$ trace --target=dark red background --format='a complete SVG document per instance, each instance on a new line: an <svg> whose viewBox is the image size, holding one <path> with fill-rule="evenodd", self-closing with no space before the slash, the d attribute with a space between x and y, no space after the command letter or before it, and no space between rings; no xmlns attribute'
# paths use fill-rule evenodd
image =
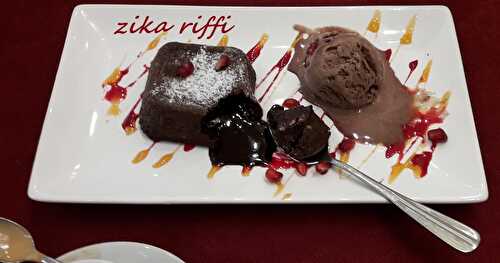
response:
<svg viewBox="0 0 500 263"><path fill-rule="evenodd" d="M485 203L470 205L438 205L433 207L478 229L484 238L481 245L473 254L464 255L451 249L391 205L210 205L141 206L44 204L29 200L26 191L39 136L59 61L72 9L78 3L99 3L94 1L27 1L13 0L6 4L2 4L0 64L2 96L0 140L0 197L0 216L10 218L21 223L31 230L41 251L54 256L85 245L104 241L123 240L146 242L171 251L188 262L435 262L499 262L500 236L500 199L498 195L500 179L499 143L500 139L500 115L498 111L500 92L498 77L500 32L499 23L500 1L318 1L279 0L273 1L234 0L230 1L104 1L100 3L198 4L219 5L355 5L380 4L443 4L449 6L454 16L490 190L490 199Z"/></svg>

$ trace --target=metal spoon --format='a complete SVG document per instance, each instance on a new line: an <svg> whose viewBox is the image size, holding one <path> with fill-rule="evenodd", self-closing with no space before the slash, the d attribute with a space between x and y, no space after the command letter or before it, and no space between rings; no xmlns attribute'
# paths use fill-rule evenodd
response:
<svg viewBox="0 0 500 263"><path fill-rule="evenodd" d="M27 230L22 226L10 220L0 217L0 262L11 263L26 261L32 261L44 263L61 263L61 262L47 256L36 250L33 238Z"/></svg>
<svg viewBox="0 0 500 263"><path fill-rule="evenodd" d="M369 188L397 206L416 221L449 245L458 250L465 253L471 252L479 246L480 240L480 236L478 232L471 228L447 216L436 211L405 196L377 181L350 165L333 158L328 154L328 150L326 147L322 152L310 158L299 161L288 155L292 160L310 165L314 165L320 162L328 162L332 164L332 168L335 167L339 168Z"/></svg>

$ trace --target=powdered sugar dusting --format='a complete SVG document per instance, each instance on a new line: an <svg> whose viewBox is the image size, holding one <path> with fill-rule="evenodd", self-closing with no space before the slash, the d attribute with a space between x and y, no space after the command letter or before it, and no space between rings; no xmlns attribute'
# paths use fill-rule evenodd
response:
<svg viewBox="0 0 500 263"><path fill-rule="evenodd" d="M226 69L217 72L215 69L216 64L219 59L221 54L208 53L203 46L193 58L191 62L194 66L193 74L185 78L163 78L157 86L152 90L152 94L162 93L167 100L171 103L175 103L180 102L185 105L198 106L214 105L222 98L231 92L235 82L242 76L246 74L243 65L236 63L227 67Z"/></svg>

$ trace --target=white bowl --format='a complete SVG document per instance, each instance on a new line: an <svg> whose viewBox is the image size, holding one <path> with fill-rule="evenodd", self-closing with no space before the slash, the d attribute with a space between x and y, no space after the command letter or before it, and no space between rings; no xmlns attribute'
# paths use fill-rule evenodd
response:
<svg viewBox="0 0 500 263"><path fill-rule="evenodd" d="M107 242L87 246L71 251L59 257L58 260L59 260L65 263L141 263L183 263L183 261L171 253L159 248L147 244L132 242Z"/></svg>

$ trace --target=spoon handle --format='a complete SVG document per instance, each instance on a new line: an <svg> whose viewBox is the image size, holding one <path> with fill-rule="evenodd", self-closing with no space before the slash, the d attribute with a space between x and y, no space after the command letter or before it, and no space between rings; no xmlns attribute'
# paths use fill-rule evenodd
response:
<svg viewBox="0 0 500 263"><path fill-rule="evenodd" d="M40 262L43 263L62 263L62 262L47 256L42 254L41 257L41 258Z"/></svg>
<svg viewBox="0 0 500 263"><path fill-rule="evenodd" d="M476 249L480 242L480 236L478 232L471 228L453 219L434 210L403 195L378 182L362 172L355 168L338 160L332 159L331 163L354 177L366 185L397 206L424 227L448 244L458 250L465 253L470 252Z"/></svg>

